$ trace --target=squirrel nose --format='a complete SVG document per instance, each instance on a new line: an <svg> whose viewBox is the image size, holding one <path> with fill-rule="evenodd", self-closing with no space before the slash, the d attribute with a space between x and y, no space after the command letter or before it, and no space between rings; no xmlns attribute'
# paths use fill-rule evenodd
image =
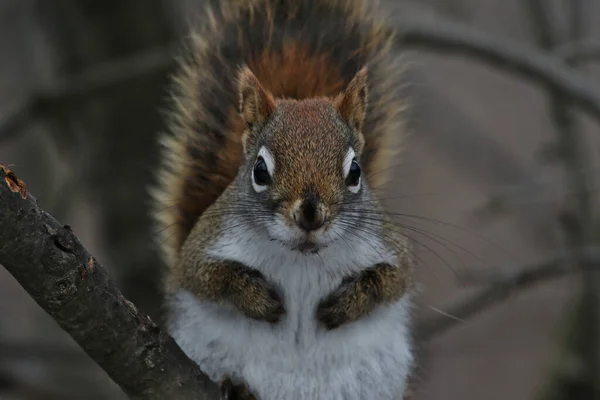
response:
<svg viewBox="0 0 600 400"><path fill-rule="evenodd" d="M318 229L323 226L325 221L322 215L319 211L316 202L309 199L305 199L302 203L298 210L294 213L294 217L299 227L304 230L308 232Z"/></svg>

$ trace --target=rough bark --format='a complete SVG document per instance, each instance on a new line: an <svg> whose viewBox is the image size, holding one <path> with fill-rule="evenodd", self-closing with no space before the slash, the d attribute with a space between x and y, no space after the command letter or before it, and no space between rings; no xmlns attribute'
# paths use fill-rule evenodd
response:
<svg viewBox="0 0 600 400"><path fill-rule="evenodd" d="M218 387L185 355L172 338L124 297L97 260L88 252L68 226L63 226L50 215L39 208L34 197L27 192L25 183L20 180L6 167L0 164L0 262L29 294L107 373L132 399L219 399Z"/></svg>

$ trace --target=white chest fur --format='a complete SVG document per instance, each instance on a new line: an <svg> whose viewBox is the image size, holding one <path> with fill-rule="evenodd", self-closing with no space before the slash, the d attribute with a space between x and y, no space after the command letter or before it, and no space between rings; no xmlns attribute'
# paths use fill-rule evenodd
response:
<svg viewBox="0 0 600 400"><path fill-rule="evenodd" d="M353 270L382 261L393 261L393 257L377 244L350 240L327 248L317 255L307 256L282 249L280 244L254 238L247 240L240 238L218 242L209 253L214 256L226 257L259 269L268 279L281 287L286 313L282 320L275 325L249 319L228 307L201 302L189 292L179 291L171 303L171 332L182 349L213 379L218 381L225 375L230 374L245 381L261 400L400 400L412 363L408 326L410 302L408 295L395 304L380 308L366 318L331 331L325 331L314 317L318 302L338 285L343 277Z"/></svg>

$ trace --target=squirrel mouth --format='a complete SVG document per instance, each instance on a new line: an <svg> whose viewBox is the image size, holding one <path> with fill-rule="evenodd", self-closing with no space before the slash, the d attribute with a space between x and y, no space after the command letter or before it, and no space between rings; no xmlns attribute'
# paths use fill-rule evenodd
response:
<svg viewBox="0 0 600 400"><path fill-rule="evenodd" d="M311 251L314 252L318 250L317 245L317 244L309 240L304 240L306 241L301 242L297 245L297 249L302 252L307 252Z"/></svg>

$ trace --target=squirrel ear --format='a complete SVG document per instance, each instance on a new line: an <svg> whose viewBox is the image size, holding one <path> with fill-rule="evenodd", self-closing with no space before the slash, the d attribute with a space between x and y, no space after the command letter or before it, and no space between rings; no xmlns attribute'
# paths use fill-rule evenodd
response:
<svg viewBox="0 0 600 400"><path fill-rule="evenodd" d="M261 124L265 122L275 108L275 103L272 95L262 87L258 79L247 66L243 66L240 70L238 76L238 85L240 105L240 112L247 126L251 127L257 124Z"/></svg>
<svg viewBox="0 0 600 400"><path fill-rule="evenodd" d="M362 131L366 113L367 103L367 67L365 66L357 73L348 85L344 93L339 95L335 101L335 105L341 115L351 126L355 127L358 131Z"/></svg>

